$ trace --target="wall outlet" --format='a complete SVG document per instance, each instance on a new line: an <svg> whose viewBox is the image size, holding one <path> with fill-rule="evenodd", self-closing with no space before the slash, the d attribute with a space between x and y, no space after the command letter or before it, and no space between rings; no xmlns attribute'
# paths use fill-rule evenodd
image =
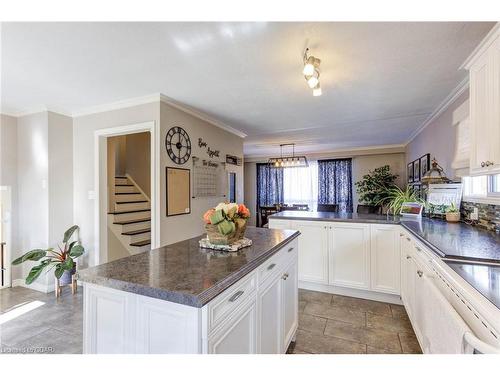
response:
<svg viewBox="0 0 500 375"><path fill-rule="evenodd" d="M478 218L478 208L476 207L474 207L472 212L470 213L469 218L471 220L476 220L477 222Z"/></svg>

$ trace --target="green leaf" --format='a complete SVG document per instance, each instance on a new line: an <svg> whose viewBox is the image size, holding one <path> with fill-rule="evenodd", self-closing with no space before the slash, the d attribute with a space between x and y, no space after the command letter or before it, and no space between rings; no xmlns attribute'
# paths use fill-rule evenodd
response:
<svg viewBox="0 0 500 375"><path fill-rule="evenodd" d="M73 234L79 227L76 225L74 225L68 229L64 234L63 242L66 243L67 243Z"/></svg>
<svg viewBox="0 0 500 375"><path fill-rule="evenodd" d="M72 258L70 257L68 257L62 264L61 262L61 267L65 270L69 271L73 269L74 266L74 262Z"/></svg>
<svg viewBox="0 0 500 375"><path fill-rule="evenodd" d="M57 264L56 267L54 274L57 279L61 279L60 278L63 274L65 270L64 269L62 266L61 262L60 264Z"/></svg>
<svg viewBox="0 0 500 375"><path fill-rule="evenodd" d="M28 285L32 283L38 278L46 266L48 266L51 262L47 260L46 261L42 261L39 265L33 267L30 271L25 281Z"/></svg>
<svg viewBox="0 0 500 375"><path fill-rule="evenodd" d="M79 245L76 245L72 247L69 253L69 256L73 258L76 258L80 256L84 253L84 249L83 246Z"/></svg>
<svg viewBox="0 0 500 375"><path fill-rule="evenodd" d="M70 243L68 247L68 252L71 250L74 245L78 243L78 241L74 241Z"/></svg>
<svg viewBox="0 0 500 375"><path fill-rule="evenodd" d="M39 249L35 249L29 251L20 257L16 259L12 262L13 265L17 265L22 263L28 260L35 261L37 261L41 259L46 256L47 250Z"/></svg>

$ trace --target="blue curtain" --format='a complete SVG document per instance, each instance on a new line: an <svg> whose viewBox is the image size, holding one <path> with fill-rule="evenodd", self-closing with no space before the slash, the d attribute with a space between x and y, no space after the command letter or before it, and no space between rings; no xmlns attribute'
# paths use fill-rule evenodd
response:
<svg viewBox="0 0 500 375"><path fill-rule="evenodd" d="M339 212L353 212L352 191L352 159L336 159L332 160L318 160L318 203L323 204L337 204L339 207Z"/></svg>
<svg viewBox="0 0 500 375"><path fill-rule="evenodd" d="M257 210L261 206L270 206L276 204L283 204L283 169L270 167L268 163L257 163Z"/></svg>

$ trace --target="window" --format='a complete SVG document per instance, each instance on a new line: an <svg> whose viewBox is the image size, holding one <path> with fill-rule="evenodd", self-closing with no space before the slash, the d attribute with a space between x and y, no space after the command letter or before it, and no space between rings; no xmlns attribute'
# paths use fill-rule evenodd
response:
<svg viewBox="0 0 500 375"><path fill-rule="evenodd" d="M494 199L500 199L500 174L495 175L485 176L487 175L470 177L468 176L462 178L463 188L463 192L464 200L467 200L467 198L474 200L475 199L486 201Z"/></svg>
<svg viewBox="0 0 500 375"><path fill-rule="evenodd" d="M318 195L318 165L316 161L309 161L309 166L302 168L283 168L283 181L284 203L287 204L307 204L310 210L316 210Z"/></svg>

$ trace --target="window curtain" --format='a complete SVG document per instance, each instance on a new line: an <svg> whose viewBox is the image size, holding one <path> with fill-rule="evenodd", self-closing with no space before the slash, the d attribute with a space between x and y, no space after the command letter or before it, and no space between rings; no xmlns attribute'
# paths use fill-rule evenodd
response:
<svg viewBox="0 0 500 375"><path fill-rule="evenodd" d="M283 174L284 172L283 182L284 180L284 202L287 204L307 204L311 210L316 210L317 206L318 192L318 165L316 161L309 161L309 166L305 168L285 168Z"/></svg>
<svg viewBox="0 0 500 375"><path fill-rule="evenodd" d="M352 159L335 159L333 160L318 160L318 203L323 204L338 204L340 213L353 212L352 191Z"/></svg>
<svg viewBox="0 0 500 375"><path fill-rule="evenodd" d="M258 163L257 166L257 210L261 206L269 206L277 204L283 204L283 199L284 195L283 190L283 169L270 167L268 163Z"/></svg>

